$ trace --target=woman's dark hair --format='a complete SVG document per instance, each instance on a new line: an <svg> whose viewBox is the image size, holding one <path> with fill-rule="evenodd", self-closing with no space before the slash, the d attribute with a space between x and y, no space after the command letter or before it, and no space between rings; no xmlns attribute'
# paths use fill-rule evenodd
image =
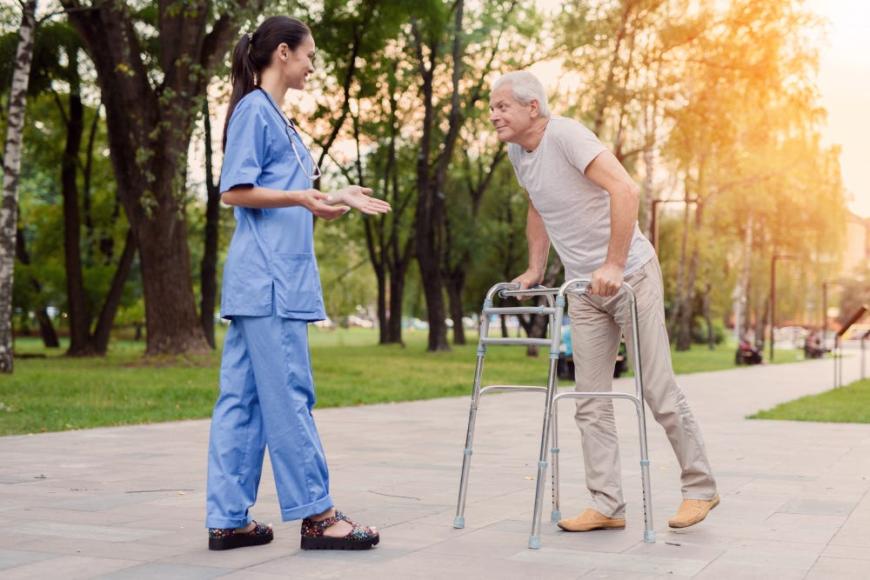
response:
<svg viewBox="0 0 870 580"><path fill-rule="evenodd" d="M231 74L232 90L223 133L223 145L225 149L228 124L234 110L242 98L256 88L259 75L269 64L273 53L280 44L284 43L292 50L296 50L299 46L311 33L307 25L298 19L284 16L273 16L263 21L253 34L243 34L233 50Z"/></svg>

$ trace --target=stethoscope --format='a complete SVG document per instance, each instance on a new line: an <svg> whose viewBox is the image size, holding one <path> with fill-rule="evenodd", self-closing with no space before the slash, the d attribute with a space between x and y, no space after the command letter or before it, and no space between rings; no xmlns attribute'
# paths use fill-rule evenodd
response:
<svg viewBox="0 0 870 580"><path fill-rule="evenodd" d="M265 94L266 99L272 108L280 117L284 123L285 131L296 159L305 174L312 182L321 177L322 173L319 167L314 160L309 150L304 148L310 160L313 170L310 175L297 149L296 142L292 137L290 132L291 130L301 142L301 136L295 125L277 106L269 95L259 86L256 88Z"/></svg>

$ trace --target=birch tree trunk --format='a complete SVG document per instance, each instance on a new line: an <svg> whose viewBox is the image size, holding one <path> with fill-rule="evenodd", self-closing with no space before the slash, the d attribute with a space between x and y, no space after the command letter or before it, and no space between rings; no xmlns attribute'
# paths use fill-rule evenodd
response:
<svg viewBox="0 0 870 580"><path fill-rule="evenodd" d="M17 224L18 189L27 88L33 53L33 37L36 24L35 16L37 4L37 0L29 0L24 5L10 93L7 132L4 148L3 191L2 207L0 205L0 373L13 373L12 297Z"/></svg>

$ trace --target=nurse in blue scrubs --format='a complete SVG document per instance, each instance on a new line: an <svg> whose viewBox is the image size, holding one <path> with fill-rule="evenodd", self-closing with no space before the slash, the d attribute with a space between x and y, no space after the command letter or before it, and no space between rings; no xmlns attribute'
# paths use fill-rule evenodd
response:
<svg viewBox="0 0 870 580"><path fill-rule="evenodd" d="M307 338L307 324L325 318L319 275L313 247L313 217L335 220L352 209L371 215L390 211L388 203L372 197L369 189L353 185L329 194L312 189L320 171L298 132L282 111L281 104L288 89L302 90L313 67L315 44L310 30L303 22L287 17L273 17L264 21L253 34L244 34L234 49L232 67L232 92L224 134L224 157L220 186L223 202L233 206L237 224L224 268L221 314L231 320L224 344L220 377L220 394L213 413L208 456L207 521L210 549L221 550L267 543L274 537L271 528L253 521L249 512L256 500L264 453L268 447L283 521L303 519L301 545L302 549L367 549L379 542L377 530L357 524L336 510L330 493L327 463L312 414L315 396Z"/></svg>

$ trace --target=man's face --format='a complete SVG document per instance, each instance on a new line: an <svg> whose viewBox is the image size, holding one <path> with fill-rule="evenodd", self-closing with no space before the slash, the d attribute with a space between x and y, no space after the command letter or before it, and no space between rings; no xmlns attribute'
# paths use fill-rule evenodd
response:
<svg viewBox="0 0 870 580"><path fill-rule="evenodd" d="M510 83L505 83L491 93L490 102L490 119L494 126L499 140L505 142L518 142L529 128L536 117L537 108L535 100L527 105L523 105L514 98Z"/></svg>

